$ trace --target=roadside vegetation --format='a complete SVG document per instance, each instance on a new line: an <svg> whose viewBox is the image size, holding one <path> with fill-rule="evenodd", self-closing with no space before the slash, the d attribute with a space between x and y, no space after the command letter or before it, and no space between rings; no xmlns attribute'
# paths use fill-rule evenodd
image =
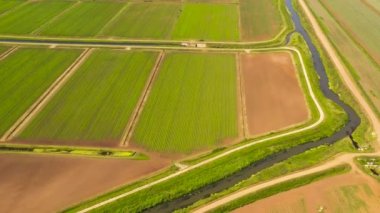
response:
<svg viewBox="0 0 380 213"><path fill-rule="evenodd" d="M342 165L330 169L301 177L297 178L281 183L275 185L258 191L249 195L242 197L210 211L208 212L228 212L248 204L256 201L276 194L309 184L329 177L342 174L350 171L351 167L348 165Z"/></svg>
<svg viewBox="0 0 380 213"><path fill-rule="evenodd" d="M150 150L171 153L189 153L195 150L205 148L212 147L224 140L237 137L238 133L237 115L236 66L235 54L195 53L188 53L170 52L165 57L159 69L157 78L154 83L153 86L133 134L132 141Z"/></svg>
<svg viewBox="0 0 380 213"><path fill-rule="evenodd" d="M303 56L306 63L314 91L324 109L326 114L326 118L318 128L318 133L313 129L307 130L298 134L290 135L260 143L218 159L203 166L175 177L169 180L146 189L137 192L106 205L98 208L94 212L111 211L122 211L131 212L140 211L188 193L196 189L221 179L253 163L264 159L269 156L283 151L300 144L321 139L332 134L345 124L347 117L343 111L330 101L324 99L318 87L318 80L315 72L312 71L312 63L308 54ZM118 190L117 193L106 194L92 200L69 209L66 211L74 212L127 191L122 190ZM249 143L269 136L262 136L264 137L252 140L248 140L238 145ZM311 107L313 118L318 120L318 115L315 114L315 108ZM230 147L220 152L229 151ZM270 136L277 134L273 132ZM308 104L313 106L313 102Z"/></svg>
<svg viewBox="0 0 380 213"><path fill-rule="evenodd" d="M93 145L100 144L108 146L118 146L123 132L126 126L151 72L155 63L158 53L138 51L134 52L122 50L95 50L85 62L81 66L64 86L53 98L48 104L17 138L24 140L37 140L55 144L76 145Z"/></svg>
<svg viewBox="0 0 380 213"><path fill-rule="evenodd" d="M75 49L57 49L35 48L20 48L0 61L0 79L2 83L0 85L0 100L2 100L0 107L0 135L4 135L5 133L20 117L48 88L75 60L83 50Z"/></svg>
<svg viewBox="0 0 380 213"><path fill-rule="evenodd" d="M309 6L324 32L334 46L345 65L350 72L353 78L375 112L380 116L379 108L380 106L380 88L378 83L380 80L380 61L375 59L379 54L369 51L368 47L376 46L380 45L379 41L371 37L367 38L361 42L355 32L363 32L358 35L363 36L365 34L376 34L377 28L370 23L379 19L380 15L374 12L362 2L352 0L345 2L351 5L342 7L340 1L307 1ZM336 9L341 7L345 10ZM348 19L344 17L349 16L351 17Z"/></svg>
<svg viewBox="0 0 380 213"><path fill-rule="evenodd" d="M301 20L304 27L308 32L314 44L317 48L320 55L323 63L326 69L327 74L330 81L330 87L342 100L353 108L359 116L361 120L359 127L352 133L353 138L364 150L369 151L373 151L373 148L371 144L375 139L376 136L374 134L371 126L366 116L362 110L359 106L354 98L342 81L335 67L332 62L327 56L327 54L316 37L313 30L303 14L303 10L299 6L297 0L292 0L295 8L300 15ZM304 44L302 48L302 46L299 47L304 49L304 51L308 51L306 46ZM298 34L298 41L304 40Z"/></svg>
<svg viewBox="0 0 380 213"><path fill-rule="evenodd" d="M372 156L374 157L366 156L361 156L363 157L359 157L355 158L355 162L359 167L361 169L366 173L374 178L380 182L380 157Z"/></svg>

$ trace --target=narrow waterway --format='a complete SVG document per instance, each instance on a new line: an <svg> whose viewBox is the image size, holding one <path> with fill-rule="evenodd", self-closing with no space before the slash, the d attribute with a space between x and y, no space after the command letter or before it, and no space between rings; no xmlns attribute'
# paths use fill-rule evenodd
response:
<svg viewBox="0 0 380 213"><path fill-rule="evenodd" d="M223 179L198 189L190 193L167 202L165 202L144 211L145 212L173 212L174 210L183 208L188 206L215 193L225 190L246 179L256 173L277 163L287 159L293 156L304 152L309 149L325 144L332 144L341 139L351 134L360 124L360 118L353 109L340 100L338 95L333 92L329 87L329 80L327 77L326 71L318 51L312 42L308 34L302 25L299 16L293 7L291 0L285 0L287 7L290 12L297 31L303 36L312 54L313 63L316 71L320 77L319 83L323 94L344 109L348 116L349 120L345 126L339 131L327 138L322 139L318 141L306 143L292 148L286 151L272 155L265 159L254 163L231 175Z"/></svg>

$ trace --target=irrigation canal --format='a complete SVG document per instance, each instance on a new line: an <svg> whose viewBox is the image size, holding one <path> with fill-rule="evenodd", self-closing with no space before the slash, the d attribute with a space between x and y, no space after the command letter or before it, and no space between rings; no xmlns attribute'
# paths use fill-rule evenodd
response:
<svg viewBox="0 0 380 213"><path fill-rule="evenodd" d="M286 5L291 14L291 17L296 28L296 32L300 33L307 43L308 47L312 54L313 63L316 71L320 77L319 82L321 90L326 97L331 100L344 109L348 116L348 121L344 127L330 137L324 138L318 141L305 143L289 149L285 151L277 153L254 163L233 174L218 181L205 186L185 195L167 202L162 203L151 208L144 210L144 212L152 213L161 212L172 212L175 210L187 207L197 201L208 197L212 194L225 190L250 177L254 174L264 169L272 166L291 157L302 153L312 148L327 144L332 144L347 136L351 136L351 134L359 125L361 121L360 118L355 111L341 100L338 95L333 92L329 87L329 80L324 66L319 53L312 41L309 35L302 25L300 18L294 8L291 0L286 0Z"/></svg>
<svg viewBox="0 0 380 213"><path fill-rule="evenodd" d="M359 117L353 109L340 100L339 96L332 91L329 87L329 80L324 66L318 51L307 32L302 25L300 18L292 4L292 0L284 0L289 11L290 11L292 20L296 28L296 32L300 33L307 43L308 47L312 54L312 58L315 69L320 77L319 82L321 90L326 97L331 100L344 109L348 116L348 121L344 127L330 137L324 138L318 141L310 142L298 145L285 151L274 154L264 159L257 161L235 173L220 180L200 188L190 193L169 201L157 205L151 208L143 210L143 212L153 213L160 212L169 212L189 206L197 201L208 197L212 194L225 190L250 177L254 174L264 169L272 166L291 157L302 153L310 149L326 144L332 144L341 139L349 135L352 140L351 134L359 125L361 121ZM28 39L14 39L0 38L0 42L6 43L9 42L43 44L80 45L101 45L116 46L120 45L141 46L178 46L178 44L171 43L169 42L160 44L148 42L139 43L129 42L116 42L88 41L84 42L78 41L56 41ZM354 140L353 145L357 146Z"/></svg>

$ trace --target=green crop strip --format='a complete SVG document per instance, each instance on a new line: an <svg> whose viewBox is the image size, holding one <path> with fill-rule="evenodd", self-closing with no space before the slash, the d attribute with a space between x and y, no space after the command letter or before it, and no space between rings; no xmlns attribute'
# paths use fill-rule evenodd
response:
<svg viewBox="0 0 380 213"><path fill-rule="evenodd" d="M33 2L30 2L16 9L5 15L0 18L0 34L26 34L30 33L34 30L41 26L55 16L74 3L75 2L63 1L37 1Z"/></svg>
<svg viewBox="0 0 380 213"><path fill-rule="evenodd" d="M118 145L119 141L145 85L156 59L157 53L147 52L132 52L121 50L95 50L82 66L78 69L72 77L67 83L54 97L49 103L22 133L18 137L24 140L35 140L50 141L54 143L59 141L65 144L77 145L79 143L84 143L88 145L100 144L107 145Z"/></svg>
<svg viewBox="0 0 380 213"><path fill-rule="evenodd" d="M170 38L175 23L180 13L181 4L171 3L130 3L127 7L122 13L113 23L106 27L100 35L104 36L121 37L139 39L166 39Z"/></svg>
<svg viewBox="0 0 380 213"><path fill-rule="evenodd" d="M57 49L21 48L4 59L0 61L0 81L2 82L0 85L0 100L2 100L0 107L0 135L3 135L16 121L46 90L54 81L61 74L70 66L79 55L81 51L73 49Z"/></svg>
<svg viewBox="0 0 380 213"><path fill-rule="evenodd" d="M52 36L88 36L88 37L96 35L107 22L120 10L124 3L116 2L83 2L76 5L72 8L66 13L48 25L45 29L40 32L41 35ZM121 28L123 26L118 26Z"/></svg>
<svg viewBox="0 0 380 213"><path fill-rule="evenodd" d="M184 53L168 53L161 66L158 75L135 130L132 140L150 150L165 152L190 152L200 148L211 147L224 140L224 139L236 137L238 132L237 115L236 66L235 55L231 54L206 54Z"/></svg>
<svg viewBox="0 0 380 213"><path fill-rule="evenodd" d="M3 13L7 12L12 9L26 1L20 0L21 1L15 0L11 1L7 0L0 0L0 16Z"/></svg>
<svg viewBox="0 0 380 213"><path fill-rule="evenodd" d="M183 39L192 39L212 41L235 41L239 40L238 9L236 5L228 4L214 4L204 3L200 4L194 3L184 3L183 10L177 22L173 32L172 38L180 40ZM208 24L201 24L206 23Z"/></svg>

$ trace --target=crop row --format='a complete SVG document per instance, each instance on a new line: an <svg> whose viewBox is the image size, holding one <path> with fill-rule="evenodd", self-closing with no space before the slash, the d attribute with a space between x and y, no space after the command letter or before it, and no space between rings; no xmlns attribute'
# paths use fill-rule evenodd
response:
<svg viewBox="0 0 380 213"><path fill-rule="evenodd" d="M165 39L186 40L190 39L220 41L237 41L241 39L252 41L270 39L278 34L282 25L281 17L278 8L278 0L260 1L242 0L240 4L224 3L187 3L173 2L127 3L115 1L83 1L37 1L6 3L2 0L0 8L0 34L9 35L33 35L61 37L86 37L148 39ZM241 18L242 26L238 26Z"/></svg>

